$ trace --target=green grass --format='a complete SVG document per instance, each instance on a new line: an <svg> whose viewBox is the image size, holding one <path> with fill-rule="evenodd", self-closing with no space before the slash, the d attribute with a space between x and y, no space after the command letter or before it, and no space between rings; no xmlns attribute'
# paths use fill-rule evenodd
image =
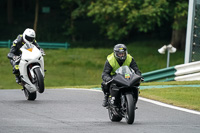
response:
<svg viewBox="0 0 200 133"><path fill-rule="evenodd" d="M200 87L170 87L172 88L168 88L152 89L147 89L141 90L140 96L145 97L147 98L156 100L173 105L186 108L200 111Z"/></svg>
<svg viewBox="0 0 200 133"><path fill-rule="evenodd" d="M162 85L199 85L200 83L199 81L171 81L167 82L148 82L140 84L143 86L147 86Z"/></svg>
<svg viewBox="0 0 200 133"><path fill-rule="evenodd" d="M195 110L200 111L200 87L180 87L176 86L178 87L160 88L156 88L140 90L140 96L155 100L159 101L173 105L186 108ZM200 85L200 82L198 81L172 81L168 82L152 82L144 83L140 84L143 86L147 86L166 85Z"/></svg>
<svg viewBox="0 0 200 133"><path fill-rule="evenodd" d="M45 68L47 71L45 77L45 84L46 88L50 87L69 86L82 86L93 85L100 86L102 81L101 76L106 59L107 55L113 51L113 48L96 48L98 49L90 48L70 48L66 50L64 49L55 50L51 49L45 49L46 56L44 57L45 61ZM164 42L154 41L138 42L131 43L127 45L129 54L133 56L136 61L138 66L142 73L152 71L157 69L166 68L166 62L167 58L166 54L161 56L157 51L163 44ZM22 88L15 83L14 75L12 73L12 68L7 58L7 54L10 50L7 48L0 48L0 89L5 89ZM170 64L175 65L182 64L184 59L184 51L178 51L171 55L171 59Z"/></svg>
<svg viewBox="0 0 200 133"><path fill-rule="evenodd" d="M104 55L109 53L109 50L99 49L95 51L94 49L90 48L85 49L81 48L74 48L76 49L63 50L65 49L59 50L55 50L45 49L46 54L45 59L45 68L47 71L45 77L45 85L48 89L48 87L61 86L68 86L89 85L100 85L101 81L101 75L105 61L106 55ZM12 73L12 68L6 56L9 50L5 48L1 48L0 51L1 55L0 70L1 74L0 87L1 89L16 88L21 88L15 82L14 76Z"/></svg>

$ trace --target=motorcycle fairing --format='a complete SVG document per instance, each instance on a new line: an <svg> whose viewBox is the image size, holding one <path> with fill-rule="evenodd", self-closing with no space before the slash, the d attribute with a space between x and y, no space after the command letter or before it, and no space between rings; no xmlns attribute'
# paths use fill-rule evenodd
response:
<svg viewBox="0 0 200 133"><path fill-rule="evenodd" d="M125 78L125 75L117 74L119 75L115 75L113 79L113 83L115 83L119 85L120 86L128 87L132 87L139 84L141 79L141 76L139 76L135 74L130 74L130 78Z"/></svg>
<svg viewBox="0 0 200 133"><path fill-rule="evenodd" d="M28 76L28 69L27 69L30 64L35 64L35 66L31 70L30 72L32 77L34 78L34 71L33 73L34 68L38 67L42 68L40 69L43 76L44 76L44 60L42 54L38 48L36 46L32 45L32 50L33 51L27 50L31 48L26 48L26 46L23 47L23 45L20 49L22 52L21 61L20 59L19 68L20 74L22 78L23 81L25 81L25 86L29 91L31 93L37 91L37 89L36 85L31 82Z"/></svg>

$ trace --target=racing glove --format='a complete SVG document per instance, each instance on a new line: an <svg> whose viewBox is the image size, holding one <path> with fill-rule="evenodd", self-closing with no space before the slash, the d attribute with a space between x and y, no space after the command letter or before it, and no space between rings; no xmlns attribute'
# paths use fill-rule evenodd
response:
<svg viewBox="0 0 200 133"><path fill-rule="evenodd" d="M45 56L45 53L43 49L41 47L40 50L43 56L44 54Z"/></svg>
<svg viewBox="0 0 200 133"><path fill-rule="evenodd" d="M15 61L19 59L21 57L17 56L13 56L13 60Z"/></svg>

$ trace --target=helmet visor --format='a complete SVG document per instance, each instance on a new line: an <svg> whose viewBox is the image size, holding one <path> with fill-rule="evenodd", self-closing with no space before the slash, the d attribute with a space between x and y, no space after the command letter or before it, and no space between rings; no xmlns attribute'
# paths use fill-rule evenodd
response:
<svg viewBox="0 0 200 133"><path fill-rule="evenodd" d="M124 61L125 60L127 55L127 51L115 51L115 58L116 56L119 60Z"/></svg>
<svg viewBox="0 0 200 133"><path fill-rule="evenodd" d="M117 52L116 55L118 57L125 57L126 56L126 52L124 51L120 52Z"/></svg>
<svg viewBox="0 0 200 133"><path fill-rule="evenodd" d="M26 35L25 34L25 39L30 42L32 42L36 39L34 37L30 37Z"/></svg>

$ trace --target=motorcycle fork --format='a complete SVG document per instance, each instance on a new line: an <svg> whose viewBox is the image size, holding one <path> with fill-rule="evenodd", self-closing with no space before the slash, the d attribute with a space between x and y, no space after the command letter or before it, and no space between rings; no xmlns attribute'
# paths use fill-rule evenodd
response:
<svg viewBox="0 0 200 133"><path fill-rule="evenodd" d="M125 110L126 108L125 102L126 103L125 95L121 94L121 104L122 110Z"/></svg>
<svg viewBox="0 0 200 133"><path fill-rule="evenodd" d="M119 96L120 92L120 91L118 87L114 84L112 84L110 88L110 94L111 98L114 97L115 101L114 99L115 104L120 105L120 94Z"/></svg>
<svg viewBox="0 0 200 133"><path fill-rule="evenodd" d="M31 63L28 67L28 71L26 72L28 72L28 76L30 80L33 84L36 82L36 79L32 77L31 72L31 70L33 66Z"/></svg>
<svg viewBox="0 0 200 133"><path fill-rule="evenodd" d="M135 105L137 103L139 95L139 88L137 87L135 87L132 93L133 93L133 97L135 98Z"/></svg>

